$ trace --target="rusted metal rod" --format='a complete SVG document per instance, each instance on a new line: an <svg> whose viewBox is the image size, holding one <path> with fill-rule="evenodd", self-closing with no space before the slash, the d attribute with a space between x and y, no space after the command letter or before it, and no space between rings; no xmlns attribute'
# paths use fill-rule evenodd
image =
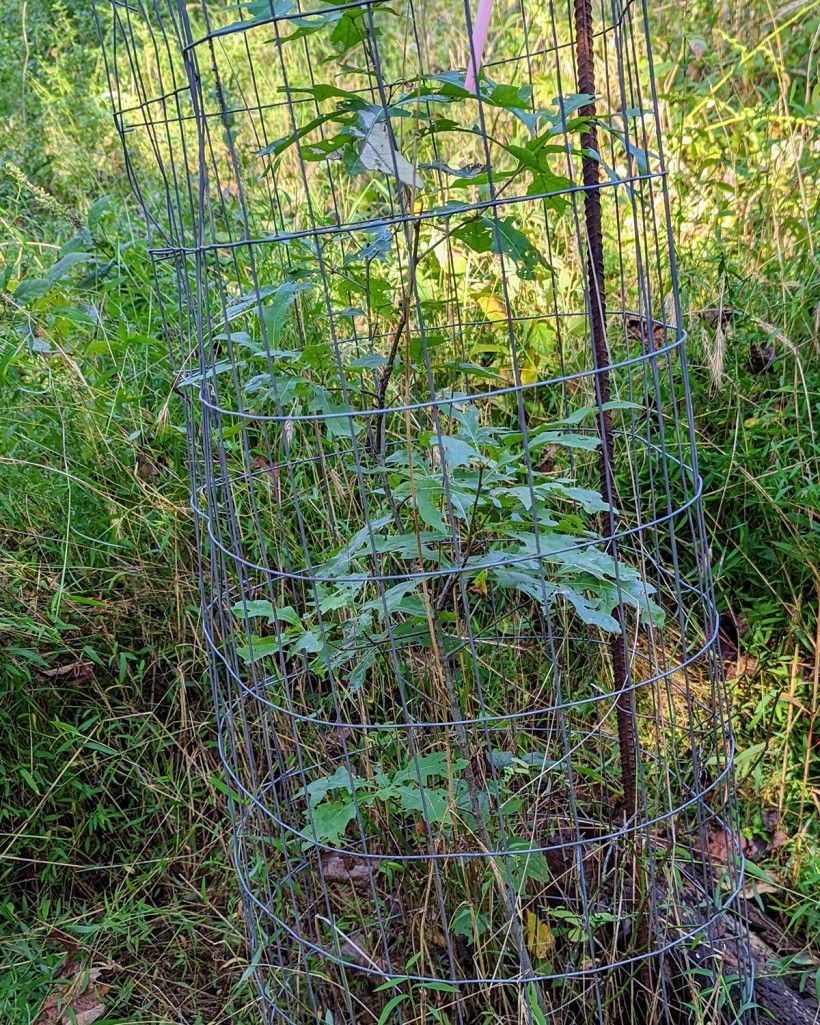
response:
<svg viewBox="0 0 820 1025"><path fill-rule="evenodd" d="M617 559L615 495L613 472L613 433L611 411L603 407L610 399L609 352L606 331L606 304L601 205L599 162L590 152L598 153L598 133L594 121L590 121L581 135L585 222L587 241L587 269L592 345L599 415L601 492L610 507L608 515L608 550ZM615 690L617 694L616 711L626 817L634 815L636 796L636 747L634 702L632 692L627 689L626 653L621 612L616 608L614 616L621 630L609 642ZM579 93L595 96L594 46L591 0L575 0L574 7L576 64ZM593 119L597 111L594 99L580 109L580 116Z"/></svg>

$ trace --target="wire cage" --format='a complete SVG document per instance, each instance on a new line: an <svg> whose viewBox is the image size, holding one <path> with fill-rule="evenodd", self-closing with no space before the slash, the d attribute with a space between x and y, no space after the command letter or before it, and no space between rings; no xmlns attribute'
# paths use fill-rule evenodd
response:
<svg viewBox="0 0 820 1025"><path fill-rule="evenodd" d="M289 0L100 0L97 12L128 174L146 220L176 377L188 418L193 505L201 552L202 604L222 756L231 795L233 852L246 913L251 957L266 1020L296 1023L748 1022L752 977L737 898L743 887L742 858L732 822L732 747L705 537L646 4L633 1L354 0L333 5Z"/></svg>

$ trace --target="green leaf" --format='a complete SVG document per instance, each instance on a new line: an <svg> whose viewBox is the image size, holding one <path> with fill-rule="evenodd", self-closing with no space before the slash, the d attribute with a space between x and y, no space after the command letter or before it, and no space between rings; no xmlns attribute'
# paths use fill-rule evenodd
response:
<svg viewBox="0 0 820 1025"><path fill-rule="evenodd" d="M342 790L352 795L359 782L352 777L348 769L342 765L332 775L318 779L307 785L306 790L309 801L312 806L318 805L329 793Z"/></svg>
<svg viewBox="0 0 820 1025"><path fill-rule="evenodd" d="M369 553L371 549L370 541L371 531L374 536L392 520L392 516L388 514L363 527L352 536L346 545L342 547L336 555L331 558L321 570L321 576L327 577L344 576L349 570L351 560L365 552Z"/></svg>
<svg viewBox="0 0 820 1025"><path fill-rule="evenodd" d="M244 386L244 392L249 395L260 394L267 398L274 397L278 403L284 407L293 401L296 396L299 386L307 384L307 380L299 375L288 376L265 373L252 376Z"/></svg>
<svg viewBox="0 0 820 1025"><path fill-rule="evenodd" d="M250 601L239 602L232 606L232 612L239 618L245 617L249 618L262 617L268 617L269 623L274 621L274 610L271 602L264 600L248 600Z"/></svg>
<svg viewBox="0 0 820 1025"><path fill-rule="evenodd" d="M46 274L46 279L52 282L58 281L62 279L75 267L91 258L91 254L84 252L76 252L72 251L65 254L49 268Z"/></svg>
<svg viewBox="0 0 820 1025"><path fill-rule="evenodd" d="M398 993L391 998L385 1005L378 1018L377 1025L387 1025L394 1010L404 1001L408 999L408 995L403 993Z"/></svg>
<svg viewBox="0 0 820 1025"><path fill-rule="evenodd" d="M57 282L65 278L74 267L90 258L91 254L83 252L68 252L58 260L47 270L44 279L27 279L19 283L14 292L14 298L20 303L25 305L45 296Z"/></svg>
<svg viewBox="0 0 820 1025"><path fill-rule="evenodd" d="M453 915L450 924L450 928L454 934L462 937L471 943L475 941L476 937L481 937L486 931L489 926L489 918L486 914L477 912L470 905L464 904Z"/></svg>
<svg viewBox="0 0 820 1025"><path fill-rule="evenodd" d="M301 627L301 622L295 610L290 606L286 606L274 608L271 602L267 600L249 600L235 604L232 608L232 612L239 618L245 617L249 619L265 617L268 623L272 624L278 621L285 622L296 627Z"/></svg>
<svg viewBox="0 0 820 1025"><path fill-rule="evenodd" d="M542 256L530 242L526 235L515 227L512 218L495 219L483 217L478 220L468 222L454 231L453 235L474 251L480 253L493 252L507 256L515 262L519 276L526 279L532 279L537 268L545 263Z"/></svg>
<svg viewBox="0 0 820 1025"><path fill-rule="evenodd" d="M370 600L361 607L363 611L376 611L381 617L386 607L387 614L390 615L400 610L403 603L408 596L416 594L418 590L418 582L414 580L400 582L385 590L384 595Z"/></svg>
<svg viewBox="0 0 820 1025"><path fill-rule="evenodd" d="M431 477L416 477L414 481L416 508L422 521L428 526L442 533L446 532L446 525L443 519L439 504L444 491L442 484L438 479Z"/></svg>
<svg viewBox="0 0 820 1025"><path fill-rule="evenodd" d="M281 650L281 645L279 640L275 637L253 637L249 645L238 646L236 650L239 657L244 661L248 663L252 663L258 661L263 658L277 655Z"/></svg>
<svg viewBox="0 0 820 1025"><path fill-rule="evenodd" d="M525 109L529 107L532 96L532 87L528 85L516 86L509 84L494 84L485 75L481 90L483 100L497 106L512 110Z"/></svg>
<svg viewBox="0 0 820 1025"><path fill-rule="evenodd" d="M419 170L437 170L451 176L467 181L471 181L486 173L484 164L477 164L467 165L463 167L454 167L442 161L433 161L431 162L419 164Z"/></svg>
<svg viewBox="0 0 820 1025"><path fill-rule="evenodd" d="M314 808L312 813L313 821L302 834L312 838L312 830L315 829L318 840L338 846L350 822L356 818L356 806L354 802L326 801Z"/></svg>
<svg viewBox="0 0 820 1025"><path fill-rule="evenodd" d="M376 663L376 657L373 651L368 651L359 656L350 672L348 679L348 690L351 695L355 695L362 687L369 671Z"/></svg>
<svg viewBox="0 0 820 1025"><path fill-rule="evenodd" d="M289 134L277 139L258 151L258 156L272 156L276 157L280 155L307 135L326 123L332 121L342 124L349 124L355 122L355 117L349 113L345 114L339 110L319 115Z"/></svg>
<svg viewBox="0 0 820 1025"><path fill-rule="evenodd" d="M488 77L486 73L482 73L479 83L479 91L483 103L515 111L529 109L533 89L528 85L517 86L510 84L497 84ZM427 76L424 83L436 83L433 87L433 95L437 95L449 100L472 98L476 95L465 88L466 73L462 71L447 71L434 75ZM429 101L430 95L422 92L418 94ZM424 88L432 88L425 85Z"/></svg>
<svg viewBox="0 0 820 1025"><path fill-rule="evenodd" d="M359 586L342 586L332 589L319 584L317 605L319 612L324 613L344 608L351 608L359 591Z"/></svg>
<svg viewBox="0 0 820 1025"><path fill-rule="evenodd" d="M111 207L113 202L111 196L103 195L96 200L91 206L88 212L87 219L87 223L89 228L92 232L97 230L106 211Z"/></svg>
<svg viewBox="0 0 820 1025"><path fill-rule="evenodd" d="M245 0L240 5L247 13L250 24L264 20L284 17L294 9L294 3L290 0Z"/></svg>
<svg viewBox="0 0 820 1025"><path fill-rule="evenodd" d="M447 466L449 471L463 466L468 466L472 460L481 461L483 457L475 448L459 437L448 435L440 435L441 446L444 450ZM439 436L427 434L429 447L438 447Z"/></svg>
<svg viewBox="0 0 820 1025"><path fill-rule="evenodd" d="M532 881L540 883L548 883L551 877L547 860L543 852L516 853L516 847L527 849L531 846L528 840L513 840L510 844L509 870L513 885L516 890L521 890L527 881Z"/></svg>
<svg viewBox="0 0 820 1025"><path fill-rule="evenodd" d="M375 536L374 541L375 551L379 554L394 554L401 559L416 560L420 557L432 562L439 558L438 553L428 545L449 541L449 534L435 531L419 531L414 533L386 536Z"/></svg>
<svg viewBox="0 0 820 1025"><path fill-rule="evenodd" d="M663 626L666 619L665 613L650 596L656 591L636 573L632 579L624 579L629 568L620 563L619 568L621 575L621 595L624 602L635 607L641 615L657 626ZM612 608L617 602L617 591L613 591L612 600Z"/></svg>
<svg viewBox="0 0 820 1025"><path fill-rule="evenodd" d="M317 654L324 651L325 647L320 638L314 633L308 630L301 635L291 649L292 653L304 652L308 654Z"/></svg>
<svg viewBox="0 0 820 1025"><path fill-rule="evenodd" d="M625 134L605 122L600 122L601 126L608 131L619 140L627 152L634 160L638 168L640 174L644 175L650 173L649 158L659 159L658 155L635 145L628 140Z"/></svg>
<svg viewBox="0 0 820 1025"><path fill-rule="evenodd" d="M23 305L26 305L44 296L50 291L55 283L47 279L26 279L19 283L13 294L15 300Z"/></svg>
<svg viewBox="0 0 820 1025"><path fill-rule="evenodd" d="M350 369L367 370L375 370L387 363L387 357L375 353L370 353L350 360L348 365Z"/></svg>
<svg viewBox="0 0 820 1025"><path fill-rule="evenodd" d="M262 301L266 299L276 291L276 286L264 285L254 291L231 298L227 303L223 320L225 325L255 307L261 307Z"/></svg>
<svg viewBox="0 0 820 1025"><path fill-rule="evenodd" d="M568 208L570 202L561 195L555 194L564 192L571 188L573 184L568 178L556 175L547 169L532 170L531 182L527 190L527 196L543 196L545 205L560 212Z"/></svg>
<svg viewBox="0 0 820 1025"><path fill-rule="evenodd" d="M338 60L343 57L352 49L369 38L367 11L360 9L350 8L343 11L336 24L330 36L330 40L337 48L330 60ZM377 28L373 28L373 36L380 37L381 31Z"/></svg>
<svg viewBox="0 0 820 1025"><path fill-rule="evenodd" d="M627 565L618 563L611 555L597 547L584 543L585 539L567 533L548 531L524 533L515 527L502 531L509 537L518 541L520 546L520 554L528 554L570 568L580 573L589 575L591 584L597 584L610 578L614 578L617 570L623 581L637 578L637 571Z"/></svg>
<svg viewBox="0 0 820 1025"><path fill-rule="evenodd" d="M600 629L606 632L620 634L620 628L613 616L601 610L597 602L589 599L581 592L567 586L560 586L559 592L573 607L581 620L586 624Z"/></svg>
<svg viewBox="0 0 820 1025"><path fill-rule="evenodd" d="M392 234L389 228L385 226L371 231L371 241L355 254L351 254L345 257L344 264L347 265L358 262L368 262L375 259L385 259L392 246Z"/></svg>
<svg viewBox="0 0 820 1025"><path fill-rule="evenodd" d="M600 444L600 439L595 435L588 435L573 433L552 431L548 430L534 434L530 439L529 446L530 453L547 445L555 445L561 447L591 451L596 450Z"/></svg>
<svg viewBox="0 0 820 1025"><path fill-rule="evenodd" d="M333 400L330 393L323 388L316 387L314 397L309 404L309 410L313 412L318 411L328 416L322 423L330 438L344 438L348 439L358 434L362 429L362 425L352 414L350 407L341 404Z"/></svg>
<svg viewBox="0 0 820 1025"><path fill-rule="evenodd" d="M584 420L597 414L601 411L630 410L642 410L644 407L637 403L627 401L615 400L611 400L600 405L591 405L580 407L561 420L560 423L570 425L576 425Z"/></svg>
<svg viewBox="0 0 820 1025"><path fill-rule="evenodd" d="M586 513L608 512L611 506L606 502L598 491L564 484L560 482L550 482L543 484L537 485L537 493L553 493L570 500L578 503Z"/></svg>
<svg viewBox="0 0 820 1025"><path fill-rule="evenodd" d="M538 992L533 982L527 983L527 1001L535 1025L547 1025L546 1018L539 1002Z"/></svg>
<svg viewBox="0 0 820 1025"><path fill-rule="evenodd" d="M472 97L472 93L465 88L466 73L459 71L448 71L428 76L427 81L436 83L436 93L448 99L460 99Z"/></svg>
<svg viewBox="0 0 820 1025"><path fill-rule="evenodd" d="M507 255L517 264L519 277L531 279L534 275L537 267L545 263L541 255L530 242L526 235L516 228L511 218L505 218L493 223L493 245L494 251Z"/></svg>
<svg viewBox="0 0 820 1025"><path fill-rule="evenodd" d="M492 251L492 241L491 224L485 217L463 224L453 231L453 237L463 242L472 250L479 253L484 253Z"/></svg>
<svg viewBox="0 0 820 1025"><path fill-rule="evenodd" d="M532 503L533 491L537 496L538 492L528 486L521 486L498 489L496 493L500 497L509 496L515 498L528 512L532 507Z"/></svg>
<svg viewBox="0 0 820 1025"><path fill-rule="evenodd" d="M292 94L304 94L312 97L321 102L322 101L331 98L356 99L360 98L357 93L352 91L343 89L330 84L320 84L309 88L291 88L289 91L283 88L279 91Z"/></svg>
<svg viewBox="0 0 820 1025"><path fill-rule="evenodd" d="M548 581L542 580L542 576L530 569L524 568L524 563L506 569L496 568L490 570L490 575L497 585L503 588L516 590L530 598L546 611L549 603L556 590L555 586Z"/></svg>
<svg viewBox="0 0 820 1025"><path fill-rule="evenodd" d="M557 97L553 99L551 105L557 107L564 120L569 119L571 115L594 102L596 97L592 94L582 93L578 93L562 97Z"/></svg>
<svg viewBox="0 0 820 1025"><path fill-rule="evenodd" d="M60 305L52 305L49 310L54 317L59 317L69 321L73 324L80 327L92 328L96 327L98 322L84 310L73 307ZM102 351L108 352L107 348Z"/></svg>
<svg viewBox="0 0 820 1025"><path fill-rule="evenodd" d="M234 362L228 358L217 362L203 371L197 372L180 379L178 383L178 388L187 388L225 373L233 372L237 369L246 365L244 361L238 361Z"/></svg>
<svg viewBox="0 0 820 1025"><path fill-rule="evenodd" d="M254 974L262 959L265 955L267 949L265 944L260 944L254 952L252 957L240 977L239 982L241 986L249 981Z"/></svg>
<svg viewBox="0 0 820 1025"><path fill-rule="evenodd" d="M428 823L441 823L447 819L449 812L449 791L442 788L431 789L408 786L392 786L388 792L391 797L396 798L402 810L407 814L420 813Z"/></svg>
<svg viewBox="0 0 820 1025"><path fill-rule="evenodd" d="M269 297L270 302L265 304L261 310L262 319L268 334L268 340L275 344L287 319L290 308L300 293L312 289L313 285L306 282L297 282L287 281L275 288Z"/></svg>
<svg viewBox="0 0 820 1025"><path fill-rule="evenodd" d="M19 771L24 780L29 787L37 796L41 796L41 792L36 781L29 771L24 766L20 766Z"/></svg>
<svg viewBox="0 0 820 1025"><path fill-rule="evenodd" d="M326 139L321 139L303 143L301 150L302 157L309 162L316 162L341 156L348 145L359 137L348 131L344 131Z"/></svg>
<svg viewBox="0 0 820 1025"><path fill-rule="evenodd" d="M284 43L290 43L306 37L322 30L335 21L334 12L328 13L317 12L313 14L308 14L299 18L291 18L287 23L287 29L294 29L286 35L281 35L280 40Z"/></svg>
<svg viewBox="0 0 820 1025"><path fill-rule="evenodd" d="M451 770L454 774L466 767L467 762L460 758L449 758L446 751L432 753L414 758L404 767L396 772L392 782L396 784L412 781L426 786L430 777L436 777L445 779L449 777Z"/></svg>

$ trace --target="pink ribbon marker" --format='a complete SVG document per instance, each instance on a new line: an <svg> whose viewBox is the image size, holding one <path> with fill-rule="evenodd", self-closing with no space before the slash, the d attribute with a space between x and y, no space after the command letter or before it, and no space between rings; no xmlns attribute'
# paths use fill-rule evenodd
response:
<svg viewBox="0 0 820 1025"><path fill-rule="evenodd" d="M479 0L476 16L473 24L472 43L472 48L468 58L468 70L465 80L465 88L471 93L476 93L476 87L478 75L481 66L492 12L493 0Z"/></svg>

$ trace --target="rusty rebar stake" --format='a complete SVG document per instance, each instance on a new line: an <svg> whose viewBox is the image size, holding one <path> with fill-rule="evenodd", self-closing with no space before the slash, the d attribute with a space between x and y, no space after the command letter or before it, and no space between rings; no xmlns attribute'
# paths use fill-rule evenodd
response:
<svg viewBox="0 0 820 1025"><path fill-rule="evenodd" d="M594 121L590 121L581 134L585 219L587 239L587 270L593 355L598 403L602 407L599 416L601 491L610 508L608 515L610 541L606 547L617 560L617 542L615 538L615 494L613 474L613 433L611 412L603 407L610 399L609 352L606 331L606 307L602 225L599 162L590 152L598 153L598 133ZM635 811L636 787L635 717L632 691L627 690L626 653L620 608L613 614L621 630L609 643L615 688L617 724L626 816L631 818ZM574 8L577 78L579 93L595 96L595 78L591 0L575 0ZM596 107L594 99L579 110L580 117L595 118Z"/></svg>

